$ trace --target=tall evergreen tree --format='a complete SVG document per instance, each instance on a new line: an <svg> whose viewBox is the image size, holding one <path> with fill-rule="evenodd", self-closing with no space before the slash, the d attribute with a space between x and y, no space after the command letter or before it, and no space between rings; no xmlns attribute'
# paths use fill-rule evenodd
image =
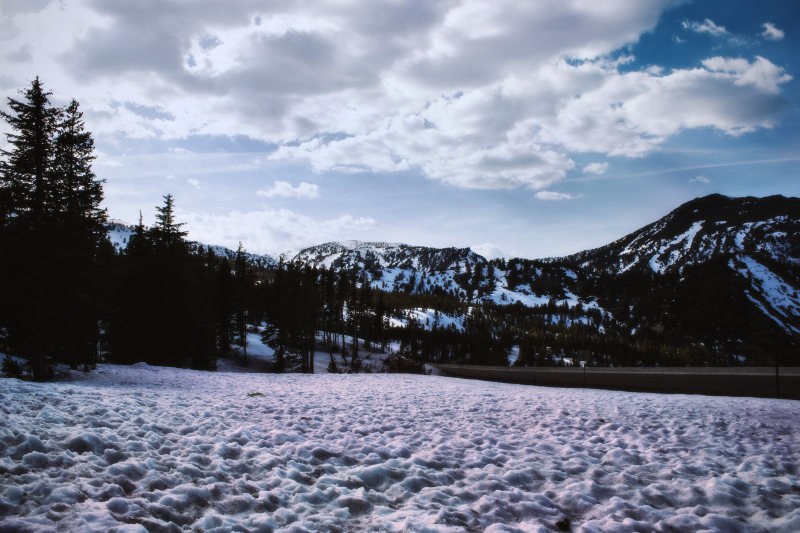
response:
<svg viewBox="0 0 800 533"><path fill-rule="evenodd" d="M234 309L233 298L233 292L234 283L229 261L224 258L220 258L216 270L216 276L217 294L216 298L217 330L217 346L220 354L227 356L230 352L231 346L234 336L233 325L231 322L231 317ZM209 248L209 256L212 253Z"/></svg>
<svg viewBox="0 0 800 533"><path fill-rule="evenodd" d="M239 242L234 264L235 268L234 281L235 279L234 300L235 304L234 315L234 321L236 337L236 343L242 351L244 363L248 364L247 353L248 297L250 290L250 275L249 268L243 246L241 242Z"/></svg>
<svg viewBox="0 0 800 533"><path fill-rule="evenodd" d="M16 218L23 219L29 224L43 225L49 202L53 196L53 187L48 187L54 154L54 140L62 111L50 104L51 92L45 91L37 76L28 90L22 92L24 99L20 100L9 97L7 103L12 113L0 111L0 115L8 123L12 131L6 135L12 150L0 150L4 160L0 162L0 170L2 174L2 188L9 201L10 215Z"/></svg>
<svg viewBox="0 0 800 533"><path fill-rule="evenodd" d="M231 318L229 312L220 313L220 301L217 297L220 280L216 259L201 252L194 253L184 239L186 232L179 229L184 225L175 221L173 196L165 195L163 206L157 206L156 225L147 231L140 220L127 251L120 258L113 286L112 300L114 315L109 328L109 346L113 360L126 363L144 360L148 363L171 366L190 366L203 369L214 369L218 348L226 347L229 337L226 329L219 326L218 315L229 325ZM220 333L227 336L220 341Z"/></svg>
<svg viewBox="0 0 800 533"><path fill-rule="evenodd" d="M98 298L102 289L100 281L102 266L99 260L99 253L105 243L107 212L100 205L103 199L103 180L98 179L92 169L94 144L91 134L86 130L77 101L72 100L63 112L54 143L54 157L50 180L53 193L52 216L53 232L58 236L52 250L61 258L59 271L62 277L63 297L50 305L53 309L60 310L63 317L55 329L60 341L58 358L74 367L81 363L90 365L95 363L99 333L98 326L101 305Z"/></svg>
<svg viewBox="0 0 800 533"><path fill-rule="evenodd" d="M99 311L97 272L99 255L105 241L105 211L99 208L102 200L102 183L92 172L93 142L83 123L77 102L73 101L65 110L50 105L50 94L36 77L20 100L8 98L9 112L0 112L12 130L6 135L11 149L3 150L0 162L0 195L4 203L0 213L0 244L6 256L16 258L0 267L0 288L4 295L6 308L14 310L0 319L9 331L8 343L12 351L29 359L30 369L35 379L47 378L47 361L51 358L76 366L81 362L92 365L96 357Z"/></svg>
<svg viewBox="0 0 800 533"><path fill-rule="evenodd" d="M147 234L147 229L143 223L143 217L140 209L138 222L136 226L134 226L134 231L130 238L128 245L125 250L127 256L141 255L144 251L151 244Z"/></svg>
<svg viewBox="0 0 800 533"><path fill-rule="evenodd" d="M59 205L55 206L65 223L79 226L84 236L96 242L105 234L105 225L107 221L107 212L99 206L103 199L103 180L98 179L93 172L91 166L94 156L94 142L90 132L86 131L78 101L72 100L63 113L63 119L59 125L55 145L55 153L53 169L55 176L54 183L57 188L56 195Z"/></svg>
<svg viewBox="0 0 800 533"><path fill-rule="evenodd" d="M163 248L167 250L178 251L184 251L185 245L184 238L188 233L180 229L184 224L175 222L174 205L174 197L170 194L164 195L164 205L155 207L157 211L156 218L156 223L152 230L153 240L157 247Z"/></svg>

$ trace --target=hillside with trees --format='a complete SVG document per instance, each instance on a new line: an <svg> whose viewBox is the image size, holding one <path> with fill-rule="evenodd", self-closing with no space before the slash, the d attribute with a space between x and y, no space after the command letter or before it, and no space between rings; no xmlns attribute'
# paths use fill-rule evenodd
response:
<svg viewBox="0 0 800 533"><path fill-rule="evenodd" d="M109 227L118 232L122 226L109 223L103 207L103 180L93 174L94 142L83 121L78 101L56 108L38 78L1 114L11 130L0 164L0 249L5 259L0 266L0 289L5 298L0 310L0 350L26 361L25 375L38 380L50 379L52 364L90 368L100 361L214 369L220 357L235 357L247 365L248 335L257 334L275 353L273 371L315 372L314 351L330 352L329 372L361 370L363 350L388 352L383 371L421 371L425 362L531 366L577 365L614 366L707 366L797 364L800 340L800 199L779 197L735 199L714 195L689 202L660 220L605 247L562 258L488 260L468 249L439 249L388 243L327 243L278 260L248 253L241 244L236 251L191 242L176 215L176 199L167 193L150 227L140 218L124 244L109 241ZM6 375L24 373L10 357L5 360Z"/></svg>

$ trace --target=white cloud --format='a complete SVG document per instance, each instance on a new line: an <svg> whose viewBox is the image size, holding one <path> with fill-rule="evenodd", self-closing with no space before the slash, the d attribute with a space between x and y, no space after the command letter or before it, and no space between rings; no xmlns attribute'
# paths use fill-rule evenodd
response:
<svg viewBox="0 0 800 533"><path fill-rule="evenodd" d="M536 197L542 200L568 200L575 199L578 197L567 193L563 193L543 190L536 193Z"/></svg>
<svg viewBox="0 0 800 533"><path fill-rule="evenodd" d="M784 31L776 27L774 24L768 22L763 24L762 23L763 31L760 35L764 38L770 40L777 41L783 39L785 35Z"/></svg>
<svg viewBox="0 0 800 533"><path fill-rule="evenodd" d="M736 46L746 46L756 44L753 39L734 34L728 31L724 26L720 26L716 24L711 20L707 18L702 22L692 21L683 21L682 25L684 29L698 33L710 35L714 37L724 39L729 45Z"/></svg>
<svg viewBox="0 0 800 533"><path fill-rule="evenodd" d="M622 72L615 65L597 61L574 65L563 61L543 66L527 75L506 78L490 86L428 100L424 106L391 116L364 133L326 140L318 136L296 146L283 146L270 157L308 159L315 171L399 171L417 167L429 177L464 187L477 188L509 188L525 186L540 190L560 181L575 164L568 154L578 152L640 157L656 149L670 137L690 128L710 127L734 135L773 125L773 116L785 103L774 96L781 85L791 78L783 69L760 57L752 62L711 57L702 68L675 70L666 75L655 70ZM589 170L599 171L601 166L590 166Z"/></svg>
<svg viewBox="0 0 800 533"><path fill-rule="evenodd" d="M43 81L56 93L75 97L84 103L88 125L97 138L181 140L191 136L245 136L280 146L271 158L305 160L318 172L372 172L419 171L431 178L462 187L544 189L560 182L575 165L573 153L639 157L659 148L670 137L690 128L713 128L732 135L772 126L785 101L779 95L782 84L792 78L781 68L758 56L755 60L710 58L699 68L664 71L658 66L631 72L629 54L616 61L602 59L654 27L661 13L681 0L610 0L603 2L434 1L400 2L393 0L320 0L309 10L306 3L266 4L252 0L190 3L164 0L154 20L149 3L77 1L61 10L56 1L38 14L12 15L20 34L3 44L5 50L21 50L31 42L32 63L47 71ZM319 196L315 185L277 182L261 196L304 198ZM683 23L687 30L731 37L725 28L709 20ZM0 58L0 71L23 83L30 67Z"/></svg>
<svg viewBox="0 0 800 533"><path fill-rule="evenodd" d="M186 180L188 184L196 188L200 188L201 186L199 180L198 180L194 178L189 178Z"/></svg>
<svg viewBox="0 0 800 533"><path fill-rule="evenodd" d="M595 174L600 175L606 172L610 164L606 162L594 162L587 165L583 168L583 174Z"/></svg>
<svg viewBox="0 0 800 533"><path fill-rule="evenodd" d="M318 185L305 182L301 182L298 186L294 187L288 181L275 181L272 186L264 190L259 190L256 194L261 197L270 198L281 197L302 199L300 198L314 199L320 197L319 189Z"/></svg>
<svg viewBox="0 0 800 533"><path fill-rule="evenodd" d="M699 175L689 180L691 183L695 183L710 184L710 180L702 175Z"/></svg>
<svg viewBox="0 0 800 533"><path fill-rule="evenodd" d="M721 72L729 75L734 84L740 86L751 85L767 93L776 94L780 91L780 85L791 80L791 76L785 73L784 69L775 65L763 57L757 56L753 64L742 58L730 59L719 57L710 58L703 61L703 65L712 72Z"/></svg>
<svg viewBox="0 0 800 533"><path fill-rule="evenodd" d="M225 214L199 213L179 213L180 219L186 222L186 228L190 233L190 238L204 243L221 245L236 249L238 242L247 243L248 251L259 253L271 253L300 248L333 240L358 239L363 232L377 225L377 221L370 217L354 217L350 215L342 215L334 218L319 220L285 209L267 209L259 211L241 212L236 211Z"/></svg>
<svg viewBox="0 0 800 533"><path fill-rule="evenodd" d="M722 36L728 33L725 27L716 25L712 20L706 18L703 22L691 21L685 21L681 23L684 29L693 31L699 33L706 33L715 36Z"/></svg>

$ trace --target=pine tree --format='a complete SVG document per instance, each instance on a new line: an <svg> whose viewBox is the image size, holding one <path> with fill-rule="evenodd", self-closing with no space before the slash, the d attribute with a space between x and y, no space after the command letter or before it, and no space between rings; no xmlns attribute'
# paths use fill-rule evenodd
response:
<svg viewBox="0 0 800 533"><path fill-rule="evenodd" d="M106 210L99 207L103 199L103 180L97 179L91 167L94 156L94 142L91 135L85 128L78 102L73 99L63 112L63 119L59 125L55 145L55 155L53 169L56 177L53 181L56 188L56 208L65 223L79 225L84 235L97 242L104 235L107 216Z"/></svg>
<svg viewBox="0 0 800 533"><path fill-rule="evenodd" d="M163 206L157 207L156 223L152 230L153 239L156 246L167 250L178 251L185 251L185 245L184 238L188 233L180 228L186 224L175 222L174 205L174 198L170 193L164 196L164 202Z"/></svg>
<svg viewBox="0 0 800 533"><path fill-rule="evenodd" d="M9 215L23 219L29 224L40 226L45 222L44 217L53 194L52 187L48 187L54 154L54 140L62 111L50 105L49 98L53 93L45 91L37 76L32 83L30 89L23 92L24 100L9 98L7 104L12 113L0 111L0 115L13 130L5 135L13 150L0 150L5 159L0 164L2 175L2 187L8 199Z"/></svg>
<svg viewBox="0 0 800 533"><path fill-rule="evenodd" d="M386 347L385 322L386 308L382 292L379 292L375 307L374 318L374 323L375 339L380 345L381 351L385 351Z"/></svg>
<svg viewBox="0 0 800 533"><path fill-rule="evenodd" d="M242 243L239 241L235 261L235 271L234 318L236 338L236 344L241 348L245 366L248 362L247 355L247 321L248 315L247 304L247 300L249 292L250 278L249 268Z"/></svg>
<svg viewBox="0 0 800 533"><path fill-rule="evenodd" d="M130 238L128 245L125 249L126 256L142 255L149 246L150 243L148 235L147 229L143 223L143 217L140 209L138 222L136 226L134 226L134 231Z"/></svg>
<svg viewBox="0 0 800 533"><path fill-rule="evenodd" d="M218 262L216 270L217 295L216 300L217 328L217 346L219 351L223 356L227 356L230 351L233 338L233 329L231 321L231 316L233 315L234 303L233 291L234 283L228 259L222 258Z"/></svg>
<svg viewBox="0 0 800 533"><path fill-rule="evenodd" d="M4 204L0 212L0 243L4 253L19 260L0 266L0 285L7 308L13 309L13 314L0 317L2 324L8 326L12 350L28 358L30 370L35 379L47 378L47 360L52 357L76 367L78 363L93 364L96 358L99 312L98 260L105 243L105 212L99 208L102 197L102 181L97 179L91 169L93 142L83 123L76 101L63 110L50 105L48 93L37 77L20 100L8 98L9 113L0 112L12 131L6 135L11 149L2 150L0 193Z"/></svg>
<svg viewBox="0 0 800 533"><path fill-rule="evenodd" d="M219 327L219 319L229 326L232 319L230 311L220 310L223 306L218 296L220 280L226 276L215 270L217 265L213 254L206 255L200 249L195 253L182 238L187 234L175 220L173 197L167 194L163 207L157 207L157 224L147 231L140 219L126 253L119 257L112 292L113 316L108 329L109 345L112 357L116 362L129 363L144 360L148 363L171 366L190 366L201 369L213 369L216 365L216 355L229 337L219 339L220 333L227 335L225 328Z"/></svg>
<svg viewBox="0 0 800 533"><path fill-rule="evenodd" d="M286 359L288 344L288 326L291 318L287 308L291 302L287 297L287 278L285 265L282 259L275 271L274 276L268 290L265 305L267 310L268 326L262 333L262 342L274 349L275 359L273 371L277 373L283 372L288 368Z"/></svg>
<svg viewBox="0 0 800 533"><path fill-rule="evenodd" d="M164 205L156 207L156 222L149 232L154 249L154 253L149 276L152 280L150 301L153 317L158 319L151 324L150 333L154 349L158 351L165 364L172 366L183 366L187 364L191 354L187 348L192 341L192 316L197 309L189 305L191 294L188 268L190 261L188 249L183 238L188 234L180 229L182 225L176 222L174 212L174 198L170 193L164 197Z"/></svg>
<svg viewBox="0 0 800 533"><path fill-rule="evenodd" d="M105 210L100 207L103 197L103 180L98 179L92 170L94 144L91 134L85 129L78 103L73 99L63 112L54 145L54 158L50 179L53 195L50 222L57 237L52 249L61 259L60 264L61 284L66 287L66 295L51 304L51 308L62 311L63 317L55 331L59 338L59 358L74 367L81 363L91 367L96 361L99 332L98 325L100 304L98 299L102 290L99 281L102 268L98 261L98 253L105 240L107 215Z"/></svg>

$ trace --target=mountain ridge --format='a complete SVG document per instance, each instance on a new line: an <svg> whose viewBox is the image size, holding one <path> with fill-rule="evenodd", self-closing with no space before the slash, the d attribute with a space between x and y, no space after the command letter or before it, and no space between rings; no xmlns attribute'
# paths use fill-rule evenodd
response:
<svg viewBox="0 0 800 533"><path fill-rule="evenodd" d="M737 231L735 236L727 232L725 240L712 242L715 247L723 247L729 254L750 244L756 246L769 234L763 230L750 234L753 224L790 225L795 233L800 222L800 199L778 195L761 198L751 197L734 198L716 194L697 198L683 204L661 218L604 246L584 251L557 259L567 262L577 262L584 265L604 253L617 256L636 255L631 247L645 236L653 240L665 241L665 236L670 236L673 243L678 244L674 236L686 236L691 247L698 232L701 236L710 233L703 223L713 220L716 225L729 224L728 228L741 226L745 233ZM650 258L650 269L661 273L672 264ZM800 245L795 245L791 253L800 257ZM731 210L739 208L738 213ZM618 250L624 244L624 249ZM784 215L777 214L785 211ZM800 261L795 257L794 262ZM792 243L786 240L787 245Z"/></svg>
<svg viewBox="0 0 800 533"><path fill-rule="evenodd" d="M800 345L800 198L780 196L734 198L716 194L690 200L657 220L606 245L567 256L538 259L488 259L468 248L438 248L386 242L336 241L308 247L282 258L286 262L355 272L360 284L389 292L454 298L468 305L506 306L521 305L551 321L557 308L565 324L583 324L600 332L613 329L620 335L669 339L683 343L715 346L729 353L791 351ZM273 257L248 254L249 260L269 269L279 265ZM235 251L211 246L217 255L233 258Z"/></svg>
<svg viewBox="0 0 800 533"><path fill-rule="evenodd" d="M695 342L729 343L732 351L752 344L767 345L766 338L777 336L797 345L800 340L800 198L780 196L736 198L715 194L688 201L657 220L606 245L567 256L536 259L489 260L468 249L441 249L401 245L383 258L381 250L369 249L367 244L337 248L336 242L305 249L295 260L314 266L329 266L359 269L373 286L384 290L417 293L446 293L469 302L499 305L521 304L532 308L559 305L586 310L585 322L599 327L598 315L613 318L622 330L680 337ZM448 250L469 250L469 261L439 253ZM421 252L439 262L415 262L411 255Z"/></svg>

